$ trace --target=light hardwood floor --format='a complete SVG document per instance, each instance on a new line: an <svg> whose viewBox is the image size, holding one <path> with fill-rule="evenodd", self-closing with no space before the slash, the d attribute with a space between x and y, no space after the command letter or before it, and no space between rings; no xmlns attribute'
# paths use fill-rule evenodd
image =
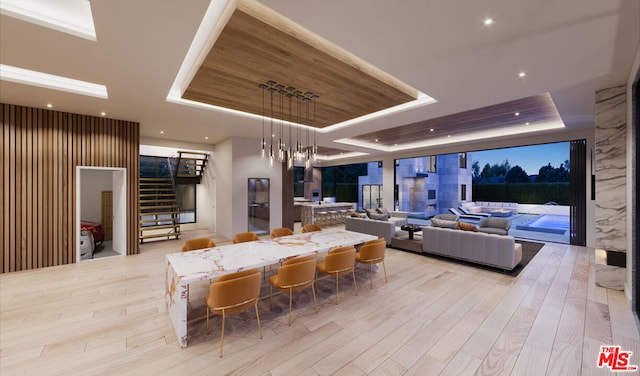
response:
<svg viewBox="0 0 640 376"><path fill-rule="evenodd" d="M548 243L517 278L396 250L387 249L388 284L380 271L374 277L374 289L369 288L367 270L357 270L358 294L354 295L349 277L341 279L340 304L335 306L334 280L320 279L317 287L319 314L314 313L309 292L302 292L294 303L293 325L287 326L287 295L275 295L273 311L269 309L268 282L264 282L260 310L265 339L259 340L255 317L250 311L232 316L227 321L223 359L218 358L220 318L212 315L210 334L205 335L203 297L208 288L207 282L191 288L189 347L181 351L164 304L164 255L178 250L184 238L207 235L221 244L228 240L207 232L185 232L183 239L143 244L140 255L93 260L79 264L0 275L0 375L12 375L328 375L573 375L612 374L606 369L596 368L599 346L614 344L634 352L630 363L640 364L640 337L623 293L594 286L592 249Z"/></svg>

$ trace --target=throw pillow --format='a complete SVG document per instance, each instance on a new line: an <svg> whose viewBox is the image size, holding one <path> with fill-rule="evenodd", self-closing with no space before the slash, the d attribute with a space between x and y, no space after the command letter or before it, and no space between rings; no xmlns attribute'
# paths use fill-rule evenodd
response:
<svg viewBox="0 0 640 376"><path fill-rule="evenodd" d="M390 216L390 215L387 209L385 208L378 208L376 209L377 213L379 213L384 214L388 219Z"/></svg>
<svg viewBox="0 0 640 376"><path fill-rule="evenodd" d="M455 221L444 220L440 220L441 226L442 227L446 228L457 229L457 222Z"/></svg>
<svg viewBox="0 0 640 376"><path fill-rule="evenodd" d="M372 214L376 214L374 210L372 209L365 209L365 214L366 212L367 217L373 219L372 216Z"/></svg>
<svg viewBox="0 0 640 376"><path fill-rule="evenodd" d="M370 216L371 219L383 221L387 221L388 219L386 215L381 213L372 213Z"/></svg>
<svg viewBox="0 0 640 376"><path fill-rule="evenodd" d="M457 229L457 222L455 221L444 220L436 218L432 218L431 221L431 225L434 227L439 227L446 228Z"/></svg>
<svg viewBox="0 0 640 376"><path fill-rule="evenodd" d="M458 228L465 231L469 231L478 232L478 230L474 224L463 222L457 222L457 228Z"/></svg>
<svg viewBox="0 0 640 376"><path fill-rule="evenodd" d="M356 213L358 212L353 211L349 213L350 217L360 218L361 217L360 214Z"/></svg>

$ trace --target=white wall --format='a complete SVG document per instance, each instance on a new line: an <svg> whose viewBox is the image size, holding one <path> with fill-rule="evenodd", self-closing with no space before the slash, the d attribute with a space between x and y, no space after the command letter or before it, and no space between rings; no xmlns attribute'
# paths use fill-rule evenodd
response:
<svg viewBox="0 0 640 376"><path fill-rule="evenodd" d="M80 176L81 182L81 212L80 210L81 219L100 223L102 222L101 211L101 191L112 191L113 187L113 172L108 170L90 169L83 169Z"/></svg>
<svg viewBox="0 0 640 376"><path fill-rule="evenodd" d="M270 178L270 229L282 226L282 176L281 164L276 163L273 169L269 168L268 162L260 157L257 139L231 138L216 145L215 171L216 175L216 213L217 219L216 232L221 235L230 238L237 232L243 232L248 230L248 178Z"/></svg>
<svg viewBox="0 0 640 376"><path fill-rule="evenodd" d="M216 216L215 229L216 233L229 238L233 237L233 229L232 214L234 211L233 198L234 187L232 178L234 177L232 159L233 161L232 148L233 144L232 139L228 139L220 143L216 144L216 157L210 166L214 172L215 176L215 203L215 212Z"/></svg>

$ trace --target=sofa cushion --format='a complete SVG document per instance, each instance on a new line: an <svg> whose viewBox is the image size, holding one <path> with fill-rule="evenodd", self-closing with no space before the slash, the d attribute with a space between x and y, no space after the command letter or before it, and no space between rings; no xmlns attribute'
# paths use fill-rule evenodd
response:
<svg viewBox="0 0 640 376"><path fill-rule="evenodd" d="M390 217L390 213L389 212L386 208L382 207L384 208L377 208L376 211L379 214L383 214L388 218Z"/></svg>
<svg viewBox="0 0 640 376"><path fill-rule="evenodd" d="M382 221L387 221L388 219L387 215L383 213L374 213L372 212L369 216L370 219Z"/></svg>
<svg viewBox="0 0 640 376"><path fill-rule="evenodd" d="M455 221L443 220L435 218L432 218L431 223L433 227L439 227L446 228L457 229L457 222Z"/></svg>
<svg viewBox="0 0 640 376"><path fill-rule="evenodd" d="M433 217L433 218L441 220L458 221L459 217L458 215L454 214L448 214L444 213L442 214L438 214Z"/></svg>
<svg viewBox="0 0 640 376"><path fill-rule="evenodd" d="M477 227L473 224L471 223L461 222L457 222L457 228L461 230L468 231L478 232L478 231Z"/></svg>

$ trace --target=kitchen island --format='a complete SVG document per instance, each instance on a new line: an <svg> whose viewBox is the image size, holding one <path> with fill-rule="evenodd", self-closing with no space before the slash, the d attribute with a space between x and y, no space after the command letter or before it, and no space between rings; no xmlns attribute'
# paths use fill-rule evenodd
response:
<svg viewBox="0 0 640 376"><path fill-rule="evenodd" d="M315 223L321 225L323 221L327 221L327 216L331 215L336 217L336 224L340 222L339 218L347 215L350 211L354 210L354 204L345 202L341 203L314 203L301 205L301 225L304 226L307 224Z"/></svg>

